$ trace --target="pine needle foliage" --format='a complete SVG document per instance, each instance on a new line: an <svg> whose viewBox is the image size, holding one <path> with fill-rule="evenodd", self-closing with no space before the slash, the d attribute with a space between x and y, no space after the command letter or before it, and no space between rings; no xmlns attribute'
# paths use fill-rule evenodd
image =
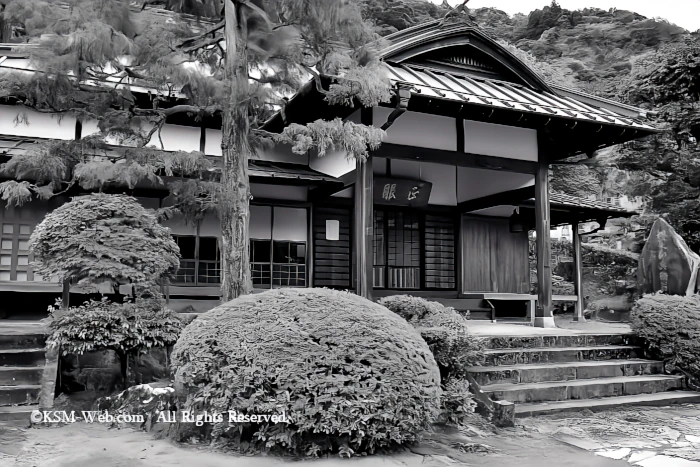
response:
<svg viewBox="0 0 700 467"><path fill-rule="evenodd" d="M373 106L391 99L390 83L374 52L384 44L363 19L358 3L348 0L146 0L142 9L125 0L27 0L11 2L2 13L5 21L20 25L31 52L30 62L36 73L3 73L0 77L0 97L37 111L76 116L79 120L96 122L100 133L83 138L86 142L48 143L29 157L22 158L1 167L9 181L0 183L0 194L7 203L18 205L37 197L45 199L76 187L95 191L110 183L131 187L143 181L177 191L176 202L166 215L173 215L176 210L188 215L214 210L222 223L222 293L226 300L251 290L249 266L245 264L248 246L247 229L250 194L247 165L260 147L281 141L291 141L296 152L315 150L320 157L330 149L345 150L349 157L363 162L369 151L377 148L385 133L377 128L343 122L318 120L307 125L289 125L282 135L271 135L261 127L278 110L283 116L288 96L310 79L330 104L358 107ZM177 184L167 184L162 177L185 156L165 152L159 143L163 124L180 115L198 122L208 118L223 120L222 165L205 171L208 160L201 152L189 153L188 167L197 169L176 171ZM156 14L151 7L166 7L174 14ZM186 178L201 181L184 189Z"/></svg>

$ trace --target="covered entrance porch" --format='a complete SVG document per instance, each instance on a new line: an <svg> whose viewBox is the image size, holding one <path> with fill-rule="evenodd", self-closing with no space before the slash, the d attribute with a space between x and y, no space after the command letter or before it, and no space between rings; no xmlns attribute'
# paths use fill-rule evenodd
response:
<svg viewBox="0 0 700 467"><path fill-rule="evenodd" d="M381 128L387 132L381 147L362 162L349 161L342 151L319 158L310 153L309 164L313 169L336 178L338 183L309 191L312 212L313 285L353 289L359 295L372 299L385 295L408 293L435 299L478 302L477 308L504 308L506 301L522 307L522 315L538 327L556 327L551 308L555 299L552 290L550 229L560 224L573 225L577 234L579 223L633 214L607 205L550 193L549 167L573 156L589 157L602 148L653 134L657 130L643 122L645 111L549 83L473 24L431 22L387 36L388 46L379 56L393 87L391 102L360 109L329 105L317 84L312 81L291 99L284 110L265 124L265 130L279 132L287 125L337 117L347 121ZM534 231L537 284L533 292L530 281L528 232ZM581 291L580 238L575 236L576 289ZM582 313L581 293L575 293L579 318Z"/></svg>

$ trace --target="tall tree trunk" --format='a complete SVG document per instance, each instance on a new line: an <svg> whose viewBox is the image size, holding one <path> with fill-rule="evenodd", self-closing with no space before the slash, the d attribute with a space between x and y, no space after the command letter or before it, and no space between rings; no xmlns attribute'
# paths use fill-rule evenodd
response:
<svg viewBox="0 0 700 467"><path fill-rule="evenodd" d="M247 100L249 89L247 47L247 31L246 18L242 17L239 4L234 0L225 0L226 77L228 81L229 92L228 101L223 114L222 152L223 156L222 187L220 206L220 216L222 236L222 300L227 301L252 291L249 260L249 210L250 192L248 166L249 155L251 151L248 140L249 126Z"/></svg>

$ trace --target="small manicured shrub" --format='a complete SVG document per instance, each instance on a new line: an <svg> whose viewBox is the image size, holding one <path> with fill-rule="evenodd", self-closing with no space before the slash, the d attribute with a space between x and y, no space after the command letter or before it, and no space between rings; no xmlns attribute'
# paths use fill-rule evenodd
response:
<svg viewBox="0 0 700 467"><path fill-rule="evenodd" d="M648 294L636 301L631 313L631 319L633 331L645 340L650 356L664 360L672 369L677 368L689 373L696 378L700 378L700 295L684 296L657 294Z"/></svg>
<svg viewBox="0 0 700 467"><path fill-rule="evenodd" d="M60 300L56 308L49 309L56 315L49 325L50 334L46 345L59 347L63 355L70 353L81 355L87 352L106 350L113 350L119 356L123 383L127 384L129 358L145 352L152 348L169 346L175 343L183 327L178 315L165 307L165 301L159 296L140 296L133 302L115 303L105 299L99 301L91 300L78 306L59 311Z"/></svg>
<svg viewBox="0 0 700 467"><path fill-rule="evenodd" d="M379 300L380 304L402 317L418 331L431 349L440 369L443 393L439 420L444 423L455 424L464 423L466 416L474 412L475 404L469 391L469 382L465 379L468 367L477 366L483 363L485 346L483 340L470 334L467 327L467 321L451 307L446 307L439 303L412 296L403 295L386 297Z"/></svg>
<svg viewBox="0 0 700 467"><path fill-rule="evenodd" d="M416 328L429 346L441 370L442 377L461 377L465 375L467 368L480 365L484 359L484 344L482 340L470 334L468 330L468 322L451 307L446 307L439 303L412 296L402 295L380 298L379 303L403 318Z"/></svg>
<svg viewBox="0 0 700 467"><path fill-rule="evenodd" d="M186 327L174 348L172 356L176 388L181 393L182 409L196 412L225 413L232 410L249 415L286 415L292 423L257 422L228 424L228 420L198 432L193 426L182 425L171 434L178 440L188 439L195 434L208 440L226 442L241 451L284 451L309 456L333 453L348 456L375 452L378 448L398 446L416 441L437 417L441 392L439 370L429 348L416 331L402 319L382 306L350 293L323 289L280 289L240 297L201 315Z"/></svg>

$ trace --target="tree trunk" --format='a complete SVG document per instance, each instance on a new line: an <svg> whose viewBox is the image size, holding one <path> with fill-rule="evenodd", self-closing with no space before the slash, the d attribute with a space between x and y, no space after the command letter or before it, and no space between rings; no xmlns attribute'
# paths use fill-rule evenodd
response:
<svg viewBox="0 0 700 467"><path fill-rule="evenodd" d="M248 161L251 150L248 142L249 126L247 99L249 90L247 48L247 27L245 19L240 12L238 2L231 0L225 0L226 75L229 91L228 102L223 113L222 153L223 157L222 184L219 211L222 235L222 301L227 301L252 291L249 260L249 210L250 192L248 169Z"/></svg>
<svg viewBox="0 0 700 467"><path fill-rule="evenodd" d="M128 376L129 358L129 354L121 351L116 351L120 361L120 369L121 375L123 379L123 389L128 389Z"/></svg>

